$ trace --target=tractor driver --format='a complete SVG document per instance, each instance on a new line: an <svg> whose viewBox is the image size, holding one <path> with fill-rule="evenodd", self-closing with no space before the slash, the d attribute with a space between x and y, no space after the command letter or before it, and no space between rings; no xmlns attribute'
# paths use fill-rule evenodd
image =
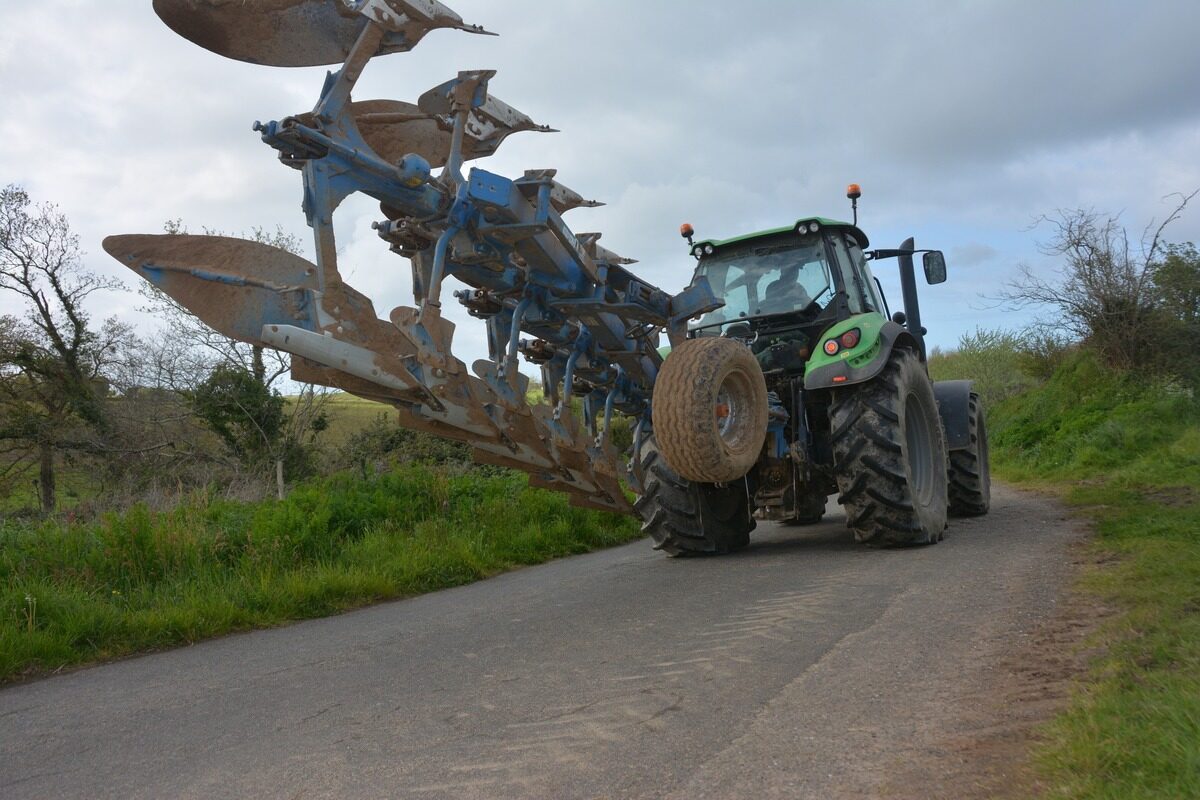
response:
<svg viewBox="0 0 1200 800"><path fill-rule="evenodd" d="M792 258L784 264L779 277L768 284L762 299L760 313L782 313L798 310L803 310L814 301L800 281L800 264Z"/></svg>

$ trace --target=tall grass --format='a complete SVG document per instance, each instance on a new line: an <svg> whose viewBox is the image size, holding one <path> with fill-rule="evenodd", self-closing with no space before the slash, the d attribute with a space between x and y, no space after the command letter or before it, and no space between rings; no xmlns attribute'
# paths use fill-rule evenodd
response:
<svg viewBox="0 0 1200 800"><path fill-rule="evenodd" d="M1086 351L1069 356L1045 383L994 406L989 416L994 470L1003 478L1057 488L1067 501L1096 522L1096 546L1109 564L1085 576L1081 587L1122 610L1119 616L1102 630L1107 650L1080 684L1067 711L1051 724L1038 756L1052 798L1087 798L1091 799L1200 797L1200 403L1191 391L1173 382L1108 370Z"/></svg>
<svg viewBox="0 0 1200 800"><path fill-rule="evenodd" d="M0 680L145 650L186 643L227 632L327 614L372 602L462 584L517 566L624 542L639 536L636 523L630 518L572 508L564 496L529 487L525 476L407 466L379 476L341 474L297 487L286 500L242 504L199 492L169 512L153 512L141 506L84 524L0 522Z"/></svg>

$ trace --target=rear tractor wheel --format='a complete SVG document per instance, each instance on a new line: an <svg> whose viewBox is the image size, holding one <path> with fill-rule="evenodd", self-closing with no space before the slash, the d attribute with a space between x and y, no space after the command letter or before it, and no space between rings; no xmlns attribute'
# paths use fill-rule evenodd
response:
<svg viewBox="0 0 1200 800"><path fill-rule="evenodd" d="M857 540L874 545L913 545L937 543L943 536L948 514L947 451L932 385L917 356L908 350L895 349L882 373L869 382L838 391L830 413L839 502L845 506L848 526L854 529Z"/></svg>
<svg viewBox="0 0 1200 800"><path fill-rule="evenodd" d="M949 455L949 511L952 516L966 517L986 515L990 507L990 471L987 432L982 408L977 394L971 393L969 399L968 425L969 444L966 449L951 451Z"/></svg>

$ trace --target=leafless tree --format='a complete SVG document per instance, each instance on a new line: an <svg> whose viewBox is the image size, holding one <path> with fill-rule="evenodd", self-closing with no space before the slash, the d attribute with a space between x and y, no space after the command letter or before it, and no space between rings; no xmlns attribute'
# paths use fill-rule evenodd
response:
<svg viewBox="0 0 1200 800"><path fill-rule="evenodd" d="M39 498L43 511L52 512L56 505L56 459L62 452L95 450L107 437L109 427L105 407L110 375L132 358L135 341L131 329L114 319L107 319L98 329L93 327L83 305L97 291L122 288L119 282L84 269L78 237L71 232L67 218L52 204L35 205L25 190L12 184L0 191L0 290L18 298L26 310L23 316L8 316L0 320L0 439L8 449L5 467L12 470L37 462Z"/></svg>
<svg viewBox="0 0 1200 800"><path fill-rule="evenodd" d="M222 365L249 375L268 392L283 392L290 369L290 358L285 353L232 339L211 328L159 289L147 283L139 290L148 303L145 309L163 321L169 333L153 349L150 360L156 384L184 392L194 392ZM284 466L298 447L309 446L324 426L324 412L330 393L323 387L290 384L296 391L285 405L282 426L265 429L252 408L242 408L243 425L248 435L263 440L238 452L266 452L270 454L278 494L282 496L284 489ZM245 238L298 254L302 244L297 237L278 227L273 232L260 228L253 228ZM170 234L186 234L188 230L181 219L165 222L164 231ZM226 235L219 231L205 228L204 235Z"/></svg>
<svg viewBox="0 0 1200 800"><path fill-rule="evenodd" d="M1052 217L1041 217L1036 224L1050 226L1053 236L1041 246L1044 254L1063 259L1063 266L1051 276L1041 276L1028 267L1022 267L1020 277L1009 283L1001 297L1013 307L1050 307L1058 313L1054 326L1092 344L1111 365L1125 368L1144 362L1148 352L1153 352L1154 321L1160 310L1154 279L1155 267L1165 252L1164 231L1177 220L1200 189L1188 195L1179 194L1176 206L1161 222L1147 224L1136 246L1117 216L1108 216L1091 209L1061 209Z"/></svg>
<svg viewBox="0 0 1200 800"><path fill-rule="evenodd" d="M290 370L290 361L287 354L229 338L208 326L169 296L150 283L142 283L139 292L148 301L144 309L162 321L168 331L156 353L155 364L161 384L189 390L200 382L220 363L246 371L267 387L275 387ZM262 228L253 228L246 238L298 254L301 247L299 238L277 227L272 233ZM169 234L185 234L189 231L180 218L164 222L164 231ZM206 227L202 234L217 236L226 234Z"/></svg>

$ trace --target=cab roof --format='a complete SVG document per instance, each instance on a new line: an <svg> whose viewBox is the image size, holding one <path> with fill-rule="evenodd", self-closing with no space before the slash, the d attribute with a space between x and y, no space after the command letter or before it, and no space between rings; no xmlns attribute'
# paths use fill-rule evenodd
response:
<svg viewBox="0 0 1200 800"><path fill-rule="evenodd" d="M821 217L800 218L790 226L768 229L721 240L711 239L703 240L697 243L701 245L709 244L718 249L726 246L759 238L763 238L793 232L801 225L815 222L822 228L832 228L844 230L853 234L862 248L866 249L869 245L868 237L856 226L848 222Z"/></svg>

